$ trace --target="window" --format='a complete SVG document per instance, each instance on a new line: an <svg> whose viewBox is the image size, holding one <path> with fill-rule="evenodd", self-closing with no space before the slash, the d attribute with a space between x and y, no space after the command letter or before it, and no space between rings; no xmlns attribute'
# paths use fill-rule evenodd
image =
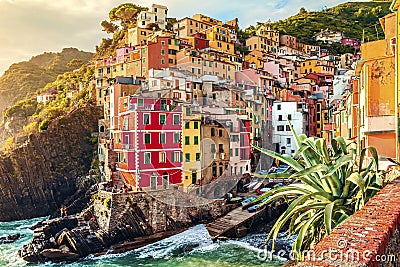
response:
<svg viewBox="0 0 400 267"><path fill-rule="evenodd" d="M185 162L190 162L190 153L186 153L185 156Z"/></svg>
<svg viewBox="0 0 400 267"><path fill-rule="evenodd" d="M287 117L288 120L292 120L292 115L290 113Z"/></svg>
<svg viewBox="0 0 400 267"><path fill-rule="evenodd" d="M211 153L215 153L216 151L215 144L211 144Z"/></svg>
<svg viewBox="0 0 400 267"><path fill-rule="evenodd" d="M213 128L211 128L211 136L215 136L215 129Z"/></svg>
<svg viewBox="0 0 400 267"><path fill-rule="evenodd" d="M288 125L286 125L286 131L291 131L290 128L290 126Z"/></svg>
<svg viewBox="0 0 400 267"><path fill-rule="evenodd" d="M178 114L174 114L174 118L173 116L174 121L174 125L179 125L180 123L180 115Z"/></svg>
<svg viewBox="0 0 400 267"><path fill-rule="evenodd" d="M144 155L144 164L151 164L151 153L149 152L145 152Z"/></svg>
<svg viewBox="0 0 400 267"><path fill-rule="evenodd" d="M164 133L160 133L159 139L159 143L162 144L166 144L166 134Z"/></svg>
<svg viewBox="0 0 400 267"><path fill-rule="evenodd" d="M281 115L278 116L278 121L282 121L283 120L283 116Z"/></svg>
<svg viewBox="0 0 400 267"><path fill-rule="evenodd" d="M186 122L185 125L185 129L190 129L190 122Z"/></svg>
<svg viewBox="0 0 400 267"><path fill-rule="evenodd" d="M161 55L165 55L165 50L163 48L161 51Z"/></svg>
<svg viewBox="0 0 400 267"><path fill-rule="evenodd" d="M191 110L188 106L186 109L186 115L189 116L191 115Z"/></svg>
<svg viewBox="0 0 400 267"><path fill-rule="evenodd" d="M219 137L222 137L223 135L223 131L221 130L219 130Z"/></svg>
<svg viewBox="0 0 400 267"><path fill-rule="evenodd" d="M185 136L185 145L190 145L190 137L189 136Z"/></svg>
<svg viewBox="0 0 400 267"><path fill-rule="evenodd" d="M239 140L239 136L237 135L230 135L230 138L231 142L238 142Z"/></svg>
<svg viewBox="0 0 400 267"><path fill-rule="evenodd" d="M159 124L161 125L165 125L166 123L166 115L164 114L160 114L159 117Z"/></svg>
<svg viewBox="0 0 400 267"><path fill-rule="evenodd" d="M196 153L196 161L200 161L201 154L200 153Z"/></svg>
<svg viewBox="0 0 400 267"><path fill-rule="evenodd" d="M166 153L164 152L159 152L159 163L166 163Z"/></svg>
<svg viewBox="0 0 400 267"><path fill-rule="evenodd" d="M284 131L284 126L283 125L279 125L278 127L277 125L277 131Z"/></svg>
<svg viewBox="0 0 400 267"><path fill-rule="evenodd" d="M150 114L145 114L147 113L143 114L143 124L148 125L150 124Z"/></svg>
<svg viewBox="0 0 400 267"><path fill-rule="evenodd" d="M171 159L172 157L172 162L180 162L181 160L181 152L172 152L171 156L172 155Z"/></svg>
<svg viewBox="0 0 400 267"><path fill-rule="evenodd" d="M287 138L286 142L288 145L291 144L291 138Z"/></svg>
<svg viewBox="0 0 400 267"><path fill-rule="evenodd" d="M199 137L198 136L194 136L194 145L198 145L199 141Z"/></svg>
<svg viewBox="0 0 400 267"><path fill-rule="evenodd" d="M194 122L194 129L198 129L198 124L199 126L198 122Z"/></svg>
<svg viewBox="0 0 400 267"><path fill-rule="evenodd" d="M126 130L130 129L129 128L129 117L124 117L123 129Z"/></svg>
<svg viewBox="0 0 400 267"><path fill-rule="evenodd" d="M150 133L146 133L145 135L144 133L144 143L146 144L150 144L151 142L151 134Z"/></svg>
<svg viewBox="0 0 400 267"><path fill-rule="evenodd" d="M138 106L144 106L144 100L142 99L138 99Z"/></svg>
<svg viewBox="0 0 400 267"><path fill-rule="evenodd" d="M223 144L219 144L219 151L220 153L224 153L224 151Z"/></svg>
<svg viewBox="0 0 400 267"><path fill-rule="evenodd" d="M176 144L180 143L180 134L178 133L174 133L174 144Z"/></svg>
<svg viewBox="0 0 400 267"><path fill-rule="evenodd" d="M239 148L235 148L235 156L239 156Z"/></svg>
<svg viewBox="0 0 400 267"><path fill-rule="evenodd" d="M277 106L277 110L281 110L281 105L279 103Z"/></svg>

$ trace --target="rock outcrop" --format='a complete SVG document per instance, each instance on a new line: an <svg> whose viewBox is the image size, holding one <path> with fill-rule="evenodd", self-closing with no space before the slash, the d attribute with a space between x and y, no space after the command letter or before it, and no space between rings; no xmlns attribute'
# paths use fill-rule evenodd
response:
<svg viewBox="0 0 400 267"><path fill-rule="evenodd" d="M101 192L93 197L91 205L79 214L63 218L57 218L43 222L34 228L34 236L31 242L20 250L19 255L25 260L30 262L61 261L72 261L93 254L99 254L109 252L119 253L138 248L180 232L198 223L205 223L225 214L238 205L227 205L222 201L216 201L200 206L185 207L172 205L162 201L168 196L169 200L175 200L179 201L183 198L178 194L174 194L174 189L166 191L160 191L158 196L142 193L116 194Z"/></svg>
<svg viewBox="0 0 400 267"><path fill-rule="evenodd" d="M101 115L100 108L88 106L76 110L62 118L52 121L46 131L30 135L26 143L13 151L0 156L0 221L9 221L43 216L47 216L58 210L62 204L73 204L75 200L86 194L87 186L96 182L82 182L83 188L79 188L79 177L85 177L90 167L95 147L91 141L91 134L97 131L98 120ZM69 199L68 203L64 202Z"/></svg>

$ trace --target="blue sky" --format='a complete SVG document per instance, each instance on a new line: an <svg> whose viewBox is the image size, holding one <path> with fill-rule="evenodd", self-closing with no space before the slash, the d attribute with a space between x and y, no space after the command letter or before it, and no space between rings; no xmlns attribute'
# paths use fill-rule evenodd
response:
<svg viewBox="0 0 400 267"><path fill-rule="evenodd" d="M44 52L59 51L64 47L75 47L87 51L94 51L95 47L105 35L101 30L100 22L107 18L109 10L113 7L129 1L113 0L0 0L0 75L13 63L29 59L30 57ZM169 6L169 16L180 18L200 13L225 21L237 17L241 27L245 27L258 21L263 22L269 19L275 21L296 14L301 7L311 10L320 10L324 7L330 7L347 1L338 0L222 0L158 0L153 3ZM153 2L148 0L138 0L133 2L143 6L150 6Z"/></svg>

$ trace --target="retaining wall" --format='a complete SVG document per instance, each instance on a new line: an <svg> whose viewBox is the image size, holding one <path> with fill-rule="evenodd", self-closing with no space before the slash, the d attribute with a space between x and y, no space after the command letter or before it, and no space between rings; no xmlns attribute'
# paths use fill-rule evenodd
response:
<svg viewBox="0 0 400 267"><path fill-rule="evenodd" d="M318 243L313 250L306 254L305 260L296 266L352 266L356 267L367 266L400 266L400 179L398 179L385 187L375 196L360 210L347 219L344 223L334 229L331 234Z"/></svg>

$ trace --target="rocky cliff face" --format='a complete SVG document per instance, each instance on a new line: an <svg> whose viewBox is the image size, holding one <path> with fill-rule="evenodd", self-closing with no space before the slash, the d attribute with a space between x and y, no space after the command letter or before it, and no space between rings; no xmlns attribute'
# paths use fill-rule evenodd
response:
<svg viewBox="0 0 400 267"><path fill-rule="evenodd" d="M0 221L9 221L49 215L58 209L68 197L70 203L74 202L73 196L78 190L77 177L83 177L88 172L92 159L94 147L90 140L91 132L97 132L97 124L101 111L96 107L89 106L74 111L62 118L53 121L46 131L36 134L30 135L27 142L22 146L9 153L0 156Z"/></svg>

